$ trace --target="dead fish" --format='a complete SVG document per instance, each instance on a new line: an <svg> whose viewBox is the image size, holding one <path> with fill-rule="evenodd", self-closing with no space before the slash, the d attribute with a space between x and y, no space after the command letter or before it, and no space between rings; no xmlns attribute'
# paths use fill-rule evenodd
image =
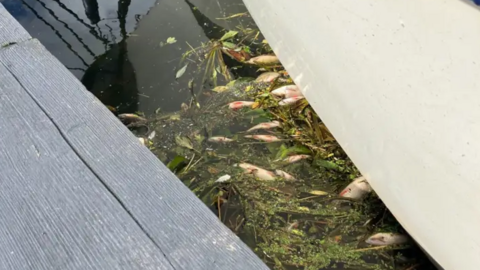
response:
<svg viewBox="0 0 480 270"><path fill-rule="evenodd" d="M294 163L304 159L307 159L311 157L310 155L292 155L294 156L290 156L283 160L286 162L289 163Z"/></svg>
<svg viewBox="0 0 480 270"><path fill-rule="evenodd" d="M250 138L262 141L269 142L275 142L283 140L275 136L269 135L246 135L245 138Z"/></svg>
<svg viewBox="0 0 480 270"><path fill-rule="evenodd" d="M250 132L255 130L264 129L270 129L278 127L280 127L280 122L278 121L273 121L271 122L267 122L258 124L247 130L247 132Z"/></svg>
<svg viewBox="0 0 480 270"><path fill-rule="evenodd" d="M138 115L129 113L125 113L123 114L119 114L118 117L122 122L127 123L133 123L147 121L146 119Z"/></svg>
<svg viewBox="0 0 480 270"><path fill-rule="evenodd" d="M244 63L257 65L264 66L269 66L281 64L277 56L273 55L262 55L250 59Z"/></svg>
<svg viewBox="0 0 480 270"><path fill-rule="evenodd" d="M240 163L234 165L237 166L243 169L245 173L251 174L257 178L261 180L272 181L276 179L275 174L272 172L254 165L247 163Z"/></svg>
<svg viewBox="0 0 480 270"><path fill-rule="evenodd" d="M272 181L276 179L276 177L274 173L270 171L260 168L255 169L251 170L251 173L258 179L268 181Z"/></svg>
<svg viewBox="0 0 480 270"><path fill-rule="evenodd" d="M363 176L355 179L344 189L340 192L339 196L341 197L350 198L356 200L361 200L373 190L365 178Z"/></svg>
<svg viewBox="0 0 480 270"><path fill-rule="evenodd" d="M244 107L250 107L256 102L248 101L236 101L228 104L230 109L236 110Z"/></svg>
<svg viewBox="0 0 480 270"><path fill-rule="evenodd" d="M223 142L221 143L231 142L235 140L225 137L218 136L214 137L211 137L207 140L210 142Z"/></svg>
<svg viewBox="0 0 480 270"><path fill-rule="evenodd" d="M231 179L231 176L227 174L225 175L224 175L220 177L214 182L219 183L225 182Z"/></svg>
<svg viewBox="0 0 480 270"><path fill-rule="evenodd" d="M139 140L141 144L145 146L146 144L146 140L143 138L139 137L138 140Z"/></svg>
<svg viewBox="0 0 480 270"><path fill-rule="evenodd" d="M398 245L407 243L409 239L406 235L394 233L378 233L369 237L365 242L371 245L381 246L394 245Z"/></svg>
<svg viewBox="0 0 480 270"><path fill-rule="evenodd" d="M256 78L255 82L263 82L268 83L272 82L276 79L282 75L276 72L266 72L261 74Z"/></svg>
<svg viewBox="0 0 480 270"><path fill-rule="evenodd" d="M293 104L302 99L304 99L304 97L302 96L295 96L297 97L292 97L284 99L281 101L279 103L280 106L284 106Z"/></svg>
<svg viewBox="0 0 480 270"><path fill-rule="evenodd" d="M295 177L289 174L284 171L280 170L276 169L278 170L275 170L275 174L278 176L282 177L283 178L286 180L292 181L296 180Z"/></svg>
<svg viewBox="0 0 480 270"><path fill-rule="evenodd" d="M258 169L262 169L254 165L247 163L240 163L235 165L236 166L237 166L245 170L246 171L251 172L253 170Z"/></svg>
<svg viewBox="0 0 480 270"><path fill-rule="evenodd" d="M298 97L303 97L303 94L298 86L294 85L286 85L271 91L271 94L277 97L283 97L287 98Z"/></svg>

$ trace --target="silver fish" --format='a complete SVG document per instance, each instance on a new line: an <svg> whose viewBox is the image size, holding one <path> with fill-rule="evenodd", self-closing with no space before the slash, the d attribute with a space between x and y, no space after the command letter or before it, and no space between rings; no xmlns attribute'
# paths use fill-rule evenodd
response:
<svg viewBox="0 0 480 270"><path fill-rule="evenodd" d="M255 81L258 82L264 82L268 83L272 82L281 75L282 74L280 74L276 72L265 72L263 73L257 77Z"/></svg>
<svg viewBox="0 0 480 270"><path fill-rule="evenodd" d="M365 178L365 177L362 176L355 179L344 189L340 192L339 196L341 197L350 198L356 200L360 200L367 196L373 189L371 187Z"/></svg>
<svg viewBox="0 0 480 270"><path fill-rule="evenodd" d="M301 92L299 87L295 85L285 85L287 86L283 86L270 92L273 95L277 97L281 97L290 98L299 96L303 96L303 93Z"/></svg>
<svg viewBox="0 0 480 270"><path fill-rule="evenodd" d="M404 244L408 242L409 238L405 235L394 233L378 233L369 237L365 242L371 245L382 246L393 245L397 245Z"/></svg>
<svg viewBox="0 0 480 270"><path fill-rule="evenodd" d="M271 122L267 122L258 124L247 130L247 132L250 132L255 130L264 129L270 129L278 127L280 127L280 122L278 121L273 121Z"/></svg>
<svg viewBox="0 0 480 270"><path fill-rule="evenodd" d="M289 163L294 163L304 159L307 159L311 157L310 155L292 155L294 156L290 156L283 160L286 162Z"/></svg>
<svg viewBox="0 0 480 270"><path fill-rule="evenodd" d="M297 97L292 97L281 100L279 103L280 106L285 106L293 104L304 98L303 96L295 96Z"/></svg>
<svg viewBox="0 0 480 270"><path fill-rule="evenodd" d="M246 135L245 138L251 138L257 140L268 142L275 142L283 140L275 136L271 135Z"/></svg>
<svg viewBox="0 0 480 270"><path fill-rule="evenodd" d="M251 60L246 61L245 63L263 66L268 66L281 64L277 56L273 55L262 55L249 59Z"/></svg>
<svg viewBox="0 0 480 270"><path fill-rule="evenodd" d="M212 137L208 138L208 141L211 142L223 142L221 143L231 142L235 140L229 138L218 136L214 137Z"/></svg>
<svg viewBox="0 0 480 270"><path fill-rule="evenodd" d="M281 177L285 179L286 180L293 181L297 179L293 176L289 174L284 171L280 170L276 169L278 170L275 170L275 173L276 175Z"/></svg>

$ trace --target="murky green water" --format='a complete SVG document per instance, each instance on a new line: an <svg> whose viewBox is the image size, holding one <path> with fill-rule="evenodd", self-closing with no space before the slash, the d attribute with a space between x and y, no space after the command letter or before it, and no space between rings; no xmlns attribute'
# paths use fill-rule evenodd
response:
<svg viewBox="0 0 480 270"><path fill-rule="evenodd" d="M51 0L0 0L33 36L37 38L105 104L114 108L117 113L143 112L149 122L131 130L139 136L147 137L156 131L148 147L180 177L219 218L271 266L280 269L349 269L434 269L415 246L381 250L372 249L364 243L365 237L378 230L403 231L376 196L370 196L364 204L338 200L338 190L359 174L341 149L332 148L332 156L328 160L303 161L291 164L279 161L290 150L300 153L310 153L281 130L275 129L269 133L280 137L283 141L269 144L256 142L244 137L246 130L256 124L267 121L273 117L268 110L232 111L225 106L228 102L249 97L244 92L244 86L234 88L237 92L215 93L210 90L214 87L212 82L203 83L201 70L196 69L198 63L192 61L183 75L176 80L177 73L187 62L180 63L183 53L222 36L226 30L256 29L253 21L248 15L226 20L226 16L247 12L241 0L149 0L135 1L87 0L81 1ZM269 170L281 169L295 176L296 181L258 181L235 165L243 162L248 162ZM233 78L257 76L256 68L248 68L235 61L224 58ZM211 136L223 136L235 140L230 143L217 143L207 141ZM232 179L221 183L215 181L226 174ZM252 48L261 46L262 37L250 44ZM228 82L219 75L219 84ZM192 88L197 100L192 101ZM198 100L201 107L194 106Z"/></svg>

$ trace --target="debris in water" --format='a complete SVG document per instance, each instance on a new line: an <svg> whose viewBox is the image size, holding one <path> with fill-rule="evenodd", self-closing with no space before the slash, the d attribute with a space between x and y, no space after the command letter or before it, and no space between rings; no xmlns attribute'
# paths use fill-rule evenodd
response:
<svg viewBox="0 0 480 270"><path fill-rule="evenodd" d="M271 94L277 97L293 98L294 97L303 97L303 94L298 86L294 85L285 85L287 86L283 86L272 91Z"/></svg>
<svg viewBox="0 0 480 270"><path fill-rule="evenodd" d="M227 174L228 175L224 175L220 177L214 182L219 183L225 182L231 179L231 176Z"/></svg>
<svg viewBox="0 0 480 270"><path fill-rule="evenodd" d="M177 42L177 41L175 37L171 37L167 38L167 39L166 43L169 44L173 44Z"/></svg>
<svg viewBox="0 0 480 270"><path fill-rule="evenodd" d="M258 76L255 81L258 82L263 82L268 83L272 82L276 79L281 76L281 74L276 72L265 72Z"/></svg>
<svg viewBox="0 0 480 270"><path fill-rule="evenodd" d="M268 142L275 142L283 140L275 136L271 135L246 135L245 138L251 138L257 140Z"/></svg>
<svg viewBox="0 0 480 270"><path fill-rule="evenodd" d="M218 86L213 89L211 90L218 93L221 93L229 89L227 86Z"/></svg>
<svg viewBox="0 0 480 270"><path fill-rule="evenodd" d="M139 140L141 144L145 146L146 144L146 140L143 138L139 137L138 140Z"/></svg>
<svg viewBox="0 0 480 270"><path fill-rule="evenodd" d="M176 75L176 79L177 79L183 76L187 69L188 65L188 62L187 64L177 71Z"/></svg>
<svg viewBox="0 0 480 270"><path fill-rule="evenodd" d="M228 104L230 109L236 110L244 107L250 107L256 102L248 101L236 101Z"/></svg>
<svg viewBox="0 0 480 270"><path fill-rule="evenodd" d="M318 190L313 190L309 192L309 193L313 195L320 196L328 195L328 193L324 191Z"/></svg>
<svg viewBox="0 0 480 270"><path fill-rule="evenodd" d="M297 179L293 176L289 174L284 171L280 170L276 169L278 170L275 170L275 173L276 175L281 177L285 179L286 180L293 181Z"/></svg>
<svg viewBox="0 0 480 270"><path fill-rule="evenodd" d="M189 107L186 103L182 103L181 106L181 110L185 112L189 109Z"/></svg>
<svg viewBox="0 0 480 270"><path fill-rule="evenodd" d="M286 162L289 163L294 163L304 159L307 159L311 157L310 155L292 155L294 156L290 156L283 160Z"/></svg>
<svg viewBox="0 0 480 270"><path fill-rule="evenodd" d="M280 127L280 122L278 121L270 121L272 122L267 122L258 124L247 130L247 132L250 132L255 130L266 129L270 129L278 127Z"/></svg>
<svg viewBox="0 0 480 270"><path fill-rule="evenodd" d="M232 38L236 36L239 33L236 31L231 31L233 30L229 31L223 35L220 39L220 41L224 41Z"/></svg>
<svg viewBox="0 0 480 270"><path fill-rule="evenodd" d="M393 245L397 245L404 244L408 242L408 238L406 235L394 233L378 233L369 237L365 242L371 245L382 246Z"/></svg>
<svg viewBox="0 0 480 270"><path fill-rule="evenodd" d="M191 141L188 137L184 137L179 135L175 137L175 141L179 146L187 148L191 150L193 150L193 145Z"/></svg>
<svg viewBox="0 0 480 270"><path fill-rule="evenodd" d="M218 136L214 137L211 137L207 140L210 142L223 142L221 143L231 142L235 140L225 137Z"/></svg>
<svg viewBox="0 0 480 270"><path fill-rule="evenodd" d="M279 103L280 106L284 106L293 104L302 99L304 99L304 97L302 96L295 96L297 97L292 97L284 99L281 101Z"/></svg>
<svg viewBox="0 0 480 270"><path fill-rule="evenodd" d="M152 131L149 135L148 138L149 140L153 140L154 139L156 135L156 131Z"/></svg>
<svg viewBox="0 0 480 270"><path fill-rule="evenodd" d="M245 62L245 63L250 64L262 66L270 66L279 65L280 63L280 62L277 56L273 55L262 55L250 59L250 60Z"/></svg>
<svg viewBox="0 0 480 270"><path fill-rule="evenodd" d="M372 189L365 178L363 176L355 179L343 190L340 192L339 196L356 200L360 200L362 199L372 191Z"/></svg>

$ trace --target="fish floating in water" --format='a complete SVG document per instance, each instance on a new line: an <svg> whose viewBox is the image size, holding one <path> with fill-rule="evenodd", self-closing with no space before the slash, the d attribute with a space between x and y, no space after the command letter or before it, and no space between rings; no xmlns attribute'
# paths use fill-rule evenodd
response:
<svg viewBox="0 0 480 270"><path fill-rule="evenodd" d="M295 96L297 97L292 97L281 100L279 103L280 106L285 106L293 104L302 99L304 99L304 97L302 96Z"/></svg>
<svg viewBox="0 0 480 270"><path fill-rule="evenodd" d="M291 98L296 97L303 97L303 94L298 86L294 85L287 85L276 89L270 92L273 95L277 97Z"/></svg>
<svg viewBox="0 0 480 270"><path fill-rule="evenodd" d="M270 142L275 142L283 140L275 136L271 135L246 135L245 138L250 138L261 141Z"/></svg>
<svg viewBox="0 0 480 270"><path fill-rule="evenodd" d="M247 130L246 132L250 132L255 130L266 129L270 129L278 127L280 127L280 122L278 121L270 121L272 122L267 122L258 124Z"/></svg>
<svg viewBox="0 0 480 270"><path fill-rule="evenodd" d="M289 174L284 171L280 170L276 169L278 170L275 170L275 173L276 175L281 177L285 179L286 180L293 181L297 179L293 176Z"/></svg>
<svg viewBox="0 0 480 270"><path fill-rule="evenodd" d="M362 176L355 179L344 189L340 192L339 196L341 197L350 198L356 200L360 200L362 199L369 194L372 190L371 186L369 184L366 179Z"/></svg>
<svg viewBox="0 0 480 270"><path fill-rule="evenodd" d="M126 124L130 123L145 122L148 120L138 115L130 113L123 113L125 114L120 114L117 116L122 122Z"/></svg>
<svg viewBox="0 0 480 270"><path fill-rule="evenodd" d="M145 138L143 138L139 137L138 139L141 144L145 146L146 145L146 141Z"/></svg>
<svg viewBox="0 0 480 270"><path fill-rule="evenodd" d="M243 169L245 173L251 174L255 177L260 180L271 181L275 180L276 178L275 174L272 172L254 165L247 163L240 163L235 165Z"/></svg>
<svg viewBox="0 0 480 270"><path fill-rule="evenodd" d="M255 81L257 82L261 82L270 83L274 81L276 79L281 76L281 74L276 72L264 72L257 77Z"/></svg>
<svg viewBox="0 0 480 270"><path fill-rule="evenodd" d="M409 239L406 235L394 233L378 233L369 237L365 242L371 245L382 246L394 245L398 245L407 243Z"/></svg>
<svg viewBox="0 0 480 270"><path fill-rule="evenodd" d="M235 140L226 137L216 136L217 137L212 137L208 138L208 141L211 142L223 142L221 143L231 142Z"/></svg>
<svg viewBox="0 0 480 270"><path fill-rule="evenodd" d="M305 155L301 154L303 155L296 155L290 156L283 160L286 162L289 163L294 163L304 159L307 159L311 157L310 155Z"/></svg>
<svg viewBox="0 0 480 270"><path fill-rule="evenodd" d="M248 101L235 101L228 104L229 108L235 110L245 107L250 107L256 102Z"/></svg>
<svg viewBox="0 0 480 270"><path fill-rule="evenodd" d="M280 62L277 56L273 55L262 55L250 59L244 63L262 66L270 66L279 65L280 63Z"/></svg>

